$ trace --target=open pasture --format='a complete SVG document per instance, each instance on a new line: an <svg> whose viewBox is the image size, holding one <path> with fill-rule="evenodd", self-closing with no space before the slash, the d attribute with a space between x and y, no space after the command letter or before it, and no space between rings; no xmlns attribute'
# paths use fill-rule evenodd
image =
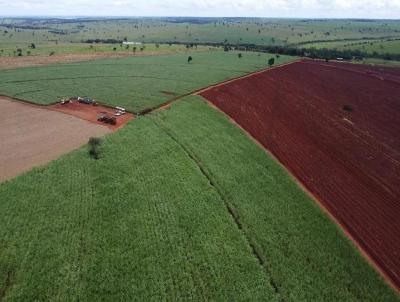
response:
<svg viewBox="0 0 400 302"><path fill-rule="evenodd" d="M386 69L347 64L304 61L295 63L217 87L201 94L230 116L278 158L322 204L335 217L396 285L400 285L400 263L398 255L400 248L399 200L400 192L400 104L397 99L400 94L399 69Z"/></svg>
<svg viewBox="0 0 400 302"><path fill-rule="evenodd" d="M74 20L56 19L51 20L43 19L4 19L0 19L0 48L13 49L22 48L26 52L30 43L35 43L40 46L32 52L41 52L40 48L43 48L65 44L78 44L89 39L112 39L121 41L125 38L129 41L152 43L178 42L183 43L217 43L271 45L280 45L332 40L400 37L400 22L396 20L388 20L314 19L244 18L121 18L105 19L100 18L92 20L83 18Z"/></svg>
<svg viewBox="0 0 400 302"><path fill-rule="evenodd" d="M359 50L370 54L374 53L383 54L400 54L400 39L392 40L382 40L376 39L378 40L349 40L336 41L328 42L330 41L304 44L300 45L301 47L310 48L321 48L343 50Z"/></svg>

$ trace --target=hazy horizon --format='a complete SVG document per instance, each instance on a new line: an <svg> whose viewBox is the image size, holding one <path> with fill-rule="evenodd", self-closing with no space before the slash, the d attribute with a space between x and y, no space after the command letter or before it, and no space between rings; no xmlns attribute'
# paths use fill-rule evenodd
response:
<svg viewBox="0 0 400 302"><path fill-rule="evenodd" d="M346 19L350 18L359 19L400 19L400 0L386 0L378 1L366 0L362 1L352 0L276 0L267 2L258 0L205 0L200 2L192 0L149 0L145 2L140 2L129 0L116 0L112 1L100 0L95 2L90 0L62 0L55 2L47 0L22 0L8 1L0 0L0 11L2 17L164 17L168 16L175 17L222 17L299 18Z"/></svg>
<svg viewBox="0 0 400 302"><path fill-rule="evenodd" d="M94 19L98 18L107 19L120 19L127 18L125 19L133 18L131 19L138 18L190 18L207 18L214 19L230 18L257 19L276 19L299 20L303 19L316 20L377 20L387 20L400 21L400 17L398 18L360 17L297 17L280 17L258 16L204 16L182 15L0 15L0 18L32 18L43 19L47 18L62 19Z"/></svg>

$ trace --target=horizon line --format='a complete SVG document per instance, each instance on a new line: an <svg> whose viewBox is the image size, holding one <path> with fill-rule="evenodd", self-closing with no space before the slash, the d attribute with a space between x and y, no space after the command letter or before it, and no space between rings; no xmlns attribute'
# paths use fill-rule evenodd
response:
<svg viewBox="0 0 400 302"><path fill-rule="evenodd" d="M67 19L80 19L87 18L91 19L96 18L124 19L135 18L200 18L219 19L228 18L261 19L295 19L299 20L303 19L312 20L387 20L400 21L400 18L367 17L353 17L355 18L347 17L271 17L249 16L205 16L175 15L177 16L171 15L136 15L138 16L132 15L0 15L0 19L9 18L44 18Z"/></svg>

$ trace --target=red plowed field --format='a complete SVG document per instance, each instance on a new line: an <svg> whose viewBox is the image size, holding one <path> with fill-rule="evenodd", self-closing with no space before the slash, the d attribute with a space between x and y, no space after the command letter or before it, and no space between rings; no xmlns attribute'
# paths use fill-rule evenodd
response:
<svg viewBox="0 0 400 302"><path fill-rule="evenodd" d="M400 69L384 69L347 64L303 61L272 70L210 89L200 94L205 97L231 117L277 157L282 164L313 194L347 230L359 244L396 285L400 287ZM344 105L348 106L346 112Z"/></svg>

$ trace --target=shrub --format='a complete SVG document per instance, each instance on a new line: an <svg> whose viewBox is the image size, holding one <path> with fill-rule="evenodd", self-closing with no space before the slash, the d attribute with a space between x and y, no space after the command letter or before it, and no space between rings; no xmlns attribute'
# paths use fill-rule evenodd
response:
<svg viewBox="0 0 400 302"><path fill-rule="evenodd" d="M98 147L99 147L101 143L101 139L96 137L91 137L88 142L89 150L89 154L92 158L97 159L99 158L99 151Z"/></svg>
<svg viewBox="0 0 400 302"><path fill-rule="evenodd" d="M268 61L269 68L270 67L273 65L274 65L275 59L274 58L270 58Z"/></svg>
<svg viewBox="0 0 400 302"><path fill-rule="evenodd" d="M354 111L353 110L353 108L349 105L345 105L341 108L345 111L350 112Z"/></svg>

